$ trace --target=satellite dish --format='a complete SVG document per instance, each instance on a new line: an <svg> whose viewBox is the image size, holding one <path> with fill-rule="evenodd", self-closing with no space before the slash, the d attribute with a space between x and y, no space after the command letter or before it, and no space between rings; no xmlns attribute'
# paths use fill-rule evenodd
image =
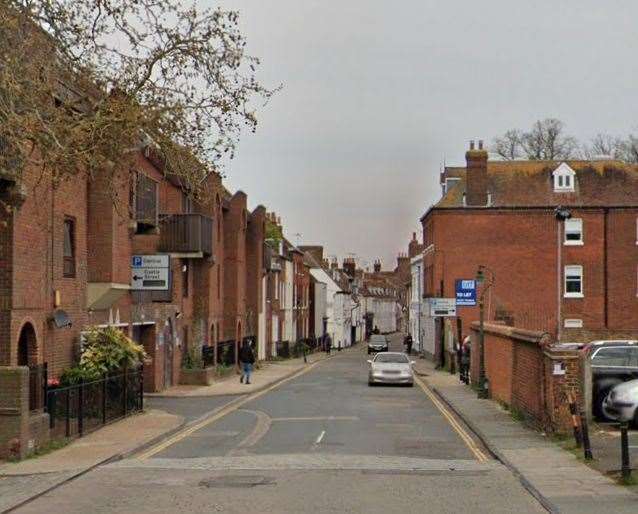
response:
<svg viewBox="0 0 638 514"><path fill-rule="evenodd" d="M72 322L68 314L64 310L58 309L53 312L52 320L56 327L57 328L67 328L72 326Z"/></svg>

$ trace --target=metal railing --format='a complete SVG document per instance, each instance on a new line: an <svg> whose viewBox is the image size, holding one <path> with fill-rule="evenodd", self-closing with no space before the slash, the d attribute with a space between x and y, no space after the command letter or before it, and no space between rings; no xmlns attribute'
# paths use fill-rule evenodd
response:
<svg viewBox="0 0 638 514"><path fill-rule="evenodd" d="M205 255L210 256L213 252L213 222L212 218L199 214L169 214L161 216L160 225L160 242L159 251L163 252L184 253L196 253L201 252Z"/></svg>
<svg viewBox="0 0 638 514"><path fill-rule="evenodd" d="M236 362L236 358L237 342L233 340L228 341L220 342L217 343L217 364L227 366L234 366Z"/></svg>
<svg viewBox="0 0 638 514"><path fill-rule="evenodd" d="M46 410L50 417L50 433L52 439L80 437L100 428L109 423L127 416L143 409L143 369L141 365L139 368L105 376L101 379L60 388L49 388L46 393Z"/></svg>

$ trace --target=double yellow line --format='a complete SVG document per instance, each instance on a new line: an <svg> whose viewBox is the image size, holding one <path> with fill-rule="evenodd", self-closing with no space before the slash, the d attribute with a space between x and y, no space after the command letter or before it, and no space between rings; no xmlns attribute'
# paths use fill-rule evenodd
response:
<svg viewBox="0 0 638 514"><path fill-rule="evenodd" d="M488 457L485 454L463 427L458 422L443 403L439 399L428 387L423 381L416 377L413 378L416 382L445 418L480 463L485 463L489 461Z"/></svg>
<svg viewBox="0 0 638 514"><path fill-rule="evenodd" d="M137 456L137 459L142 460L148 459L153 457L167 448L183 440L192 434L237 410L244 405L268 393L287 382L292 380L308 372L322 361L317 361L286 378L277 382L262 390L254 393L248 396L239 398L230 402L212 415L192 425L187 427L165 440Z"/></svg>

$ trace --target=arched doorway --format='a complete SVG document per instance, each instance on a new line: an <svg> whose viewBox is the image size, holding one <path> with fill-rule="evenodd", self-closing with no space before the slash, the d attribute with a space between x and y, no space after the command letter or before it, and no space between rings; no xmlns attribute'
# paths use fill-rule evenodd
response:
<svg viewBox="0 0 638 514"><path fill-rule="evenodd" d="M37 364L37 341L35 331L33 325L30 323L25 323L21 330L18 342L18 366L31 366Z"/></svg>

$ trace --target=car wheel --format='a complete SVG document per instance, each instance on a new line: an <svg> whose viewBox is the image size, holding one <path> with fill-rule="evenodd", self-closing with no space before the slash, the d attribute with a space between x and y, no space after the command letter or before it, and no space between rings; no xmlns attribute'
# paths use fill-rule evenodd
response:
<svg viewBox="0 0 638 514"><path fill-rule="evenodd" d="M374 383L370 381L369 380L368 385L369 387L373 387L374 385Z"/></svg>

